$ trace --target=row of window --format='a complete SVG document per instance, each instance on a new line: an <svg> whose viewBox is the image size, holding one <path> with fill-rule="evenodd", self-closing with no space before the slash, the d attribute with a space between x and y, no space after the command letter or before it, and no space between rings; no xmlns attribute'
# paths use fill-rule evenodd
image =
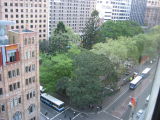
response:
<svg viewBox="0 0 160 120"><path fill-rule="evenodd" d="M15 97L17 98L13 98L10 102L10 105L11 109L19 105L20 103L21 105L21 97Z"/></svg>
<svg viewBox="0 0 160 120"><path fill-rule="evenodd" d="M25 38L24 41L24 45L27 45L34 44L35 38L33 37L31 38Z"/></svg>
<svg viewBox="0 0 160 120"><path fill-rule="evenodd" d="M25 80L25 84L28 85L34 83L35 83L35 76L31 77L30 77L26 79Z"/></svg>
<svg viewBox="0 0 160 120"><path fill-rule="evenodd" d="M25 25L18 26L17 24L17 26L13 27L15 26L11 26L11 29L17 28L16 29L22 28L23 29ZM30 28L35 28L33 27L37 28L37 25L30 25ZM44 27L46 27L45 24ZM42 27L41 25L40 29Z"/></svg>
<svg viewBox="0 0 160 120"><path fill-rule="evenodd" d="M20 72L18 68L16 70L8 71L8 77L11 78L15 77L20 75Z"/></svg>
<svg viewBox="0 0 160 120"><path fill-rule="evenodd" d="M34 97L35 97L35 91L30 91L32 92L27 93L26 97L27 99L28 100Z"/></svg>
<svg viewBox="0 0 160 120"><path fill-rule="evenodd" d="M9 90L10 92L16 90L20 88L20 82L15 82L17 83L14 83L10 85L9 86Z"/></svg>
<svg viewBox="0 0 160 120"><path fill-rule="evenodd" d="M43 34L43 36L40 34L39 37L47 37L46 36L46 34Z"/></svg>
<svg viewBox="0 0 160 120"><path fill-rule="evenodd" d="M13 11L18 12L23 12L21 13L25 12L28 13L29 12L34 13L32 12L38 13L36 12L41 13L42 13L42 9L39 10L39 12L36 8L35 10L31 9L30 8L30 12L29 9L23 10L25 9L5 9L5 12L15 12ZM46 9L45 8L44 13L46 13ZM46 17L46 14L44 14L44 17Z"/></svg>
<svg viewBox="0 0 160 120"><path fill-rule="evenodd" d="M33 64L25 67L25 71L26 73L30 72L35 71L35 64Z"/></svg>
<svg viewBox="0 0 160 120"><path fill-rule="evenodd" d="M16 14L16 15L11 14L10 17L11 18L15 18L13 17L18 18L25 18L23 17L27 18L31 17L29 18L38 18L38 17L37 13L34 17L34 15L30 15L29 17L29 15L25 15L24 17L24 15L20 15ZM44 21L40 20L39 21L40 23L45 22L46 24L47 20L42 20ZM5 18L9 18L9 15L7 14L5 14ZM41 18L43 17L44 18L42 15L39 15L40 19ZM28 23L28 22L27 21L27 23Z"/></svg>
<svg viewBox="0 0 160 120"><path fill-rule="evenodd" d="M17 6L22 7L46 7L46 4L33 4L31 3L32 4L25 3L27 4L21 3L17 4L19 3L13 3L15 4L11 3L10 4L10 6L14 6L19 7ZM9 5L6 1L4 4L4 6L9 6Z"/></svg>

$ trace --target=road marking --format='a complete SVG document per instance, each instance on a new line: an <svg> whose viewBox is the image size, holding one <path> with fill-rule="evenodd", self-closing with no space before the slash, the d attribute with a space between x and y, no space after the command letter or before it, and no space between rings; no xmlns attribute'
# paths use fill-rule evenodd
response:
<svg viewBox="0 0 160 120"><path fill-rule="evenodd" d="M120 95L119 96L117 99L116 98L114 102L113 102L104 109L103 111L105 111L116 102L117 102L119 98L123 96L128 90L128 88L125 92Z"/></svg>
<svg viewBox="0 0 160 120"><path fill-rule="evenodd" d="M112 115L112 114L105 111L104 110L105 113L110 115L115 118L120 120L124 120L114 115Z"/></svg>
<svg viewBox="0 0 160 120"><path fill-rule="evenodd" d="M48 120L49 120L49 117L46 116L40 112L40 114Z"/></svg>
<svg viewBox="0 0 160 120"><path fill-rule="evenodd" d="M74 118L73 116L72 120L79 116L81 113L77 114Z"/></svg>
<svg viewBox="0 0 160 120"><path fill-rule="evenodd" d="M49 120L52 120L64 112L70 108L68 106L66 109L52 118Z"/></svg>

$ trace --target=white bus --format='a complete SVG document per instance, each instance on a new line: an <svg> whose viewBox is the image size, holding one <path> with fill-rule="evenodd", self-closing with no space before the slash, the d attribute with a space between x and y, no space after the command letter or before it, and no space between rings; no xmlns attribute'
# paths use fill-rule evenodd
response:
<svg viewBox="0 0 160 120"><path fill-rule="evenodd" d="M134 89L140 84L142 80L142 76L138 76L130 82L129 87L130 89Z"/></svg>
<svg viewBox="0 0 160 120"><path fill-rule="evenodd" d="M64 110L64 102L63 102L52 96L46 93L41 94L41 98L40 96L42 102L55 109L60 112Z"/></svg>
<svg viewBox="0 0 160 120"><path fill-rule="evenodd" d="M151 69L152 68L146 68L142 71L142 75L140 75L144 78L146 78L148 76Z"/></svg>

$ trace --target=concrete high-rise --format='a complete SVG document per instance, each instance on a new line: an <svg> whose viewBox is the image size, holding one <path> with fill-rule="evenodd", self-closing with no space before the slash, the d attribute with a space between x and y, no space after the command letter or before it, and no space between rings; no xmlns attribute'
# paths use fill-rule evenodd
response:
<svg viewBox="0 0 160 120"><path fill-rule="evenodd" d="M9 22L4 21L0 21L0 120L40 120L39 116L40 110L40 101L39 80L39 56L39 42L37 38L37 33L27 29L19 30L10 30L6 35L5 27Z"/></svg>
<svg viewBox="0 0 160 120"><path fill-rule="evenodd" d="M48 20L49 10L49 0L0 0L0 20L11 20L16 21L16 25L12 26L11 25L11 29L25 29L27 26L27 28L32 30L38 32L38 38L40 41L49 39L48 38L49 22Z"/></svg>
<svg viewBox="0 0 160 120"><path fill-rule="evenodd" d="M144 26L145 11L146 11L147 0L132 0L131 7L130 20L135 22L142 26Z"/></svg>
<svg viewBox="0 0 160 120"><path fill-rule="evenodd" d="M147 6L145 16L145 25L149 27L152 27L156 25L160 25L160 0L148 0L147 2Z"/></svg>
<svg viewBox="0 0 160 120"><path fill-rule="evenodd" d="M76 33L81 33L83 29L84 28L86 23L90 17L90 16L92 12L95 8L96 0L50 0L50 17L49 21L50 25L49 24L50 30L49 29L50 33L51 34L52 29L56 28L58 22L61 21L66 25L71 27Z"/></svg>
<svg viewBox="0 0 160 120"><path fill-rule="evenodd" d="M99 12L100 16L100 18L104 20L104 22L108 20L118 21L121 20L121 21L124 20L129 20L131 5L131 0L97 0L96 8Z"/></svg>

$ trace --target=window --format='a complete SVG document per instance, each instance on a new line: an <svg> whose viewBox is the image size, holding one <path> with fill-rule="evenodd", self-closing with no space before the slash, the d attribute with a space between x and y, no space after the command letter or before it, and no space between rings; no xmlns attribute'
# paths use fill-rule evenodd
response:
<svg viewBox="0 0 160 120"><path fill-rule="evenodd" d="M29 83L32 83L32 79L30 77L29 79Z"/></svg>
<svg viewBox="0 0 160 120"><path fill-rule="evenodd" d="M32 92L30 92L30 98L32 98Z"/></svg>
<svg viewBox="0 0 160 120"><path fill-rule="evenodd" d="M8 12L8 9L5 9L5 12Z"/></svg>
<svg viewBox="0 0 160 120"><path fill-rule="evenodd" d="M35 57L34 51L32 51L32 57Z"/></svg>
<svg viewBox="0 0 160 120"><path fill-rule="evenodd" d="M18 98L18 102L20 105L21 101L21 97Z"/></svg>
<svg viewBox="0 0 160 120"><path fill-rule="evenodd" d="M27 86L28 84L28 79L25 79L26 83Z"/></svg>
<svg viewBox="0 0 160 120"><path fill-rule="evenodd" d="M20 75L19 69L17 69L17 76Z"/></svg>
<svg viewBox="0 0 160 120"><path fill-rule="evenodd" d="M13 89L16 90L16 83L13 84Z"/></svg>
<svg viewBox="0 0 160 120"><path fill-rule="evenodd" d="M25 38L24 43L24 45L27 45L27 38Z"/></svg>
<svg viewBox="0 0 160 120"><path fill-rule="evenodd" d="M4 112L5 110L5 105L3 103L1 106L1 111Z"/></svg>
<svg viewBox="0 0 160 120"><path fill-rule="evenodd" d="M28 43L29 44L31 44L31 38L29 38ZM33 26L33 25L32 24L32 26Z"/></svg>
<svg viewBox="0 0 160 120"><path fill-rule="evenodd" d="M7 6L7 3L5 1L4 6Z"/></svg>
<svg viewBox="0 0 160 120"><path fill-rule="evenodd" d="M28 68L28 71L31 72L31 64Z"/></svg>
<svg viewBox="0 0 160 120"><path fill-rule="evenodd" d="M15 3L15 6L18 6L18 3Z"/></svg>
<svg viewBox="0 0 160 120"><path fill-rule="evenodd" d="M17 83L17 88L20 88L20 82Z"/></svg>
<svg viewBox="0 0 160 120"><path fill-rule="evenodd" d="M35 97L35 91L33 91L33 97Z"/></svg>
<svg viewBox="0 0 160 120"><path fill-rule="evenodd" d="M0 95L3 95L3 90L4 89L0 88Z"/></svg>
<svg viewBox="0 0 160 120"><path fill-rule="evenodd" d="M8 16L9 15L5 14L5 18L8 18Z"/></svg>
<svg viewBox="0 0 160 120"><path fill-rule="evenodd" d="M35 105L33 104L29 106L28 108L28 112L30 115L33 111L34 113L35 107Z"/></svg>
<svg viewBox="0 0 160 120"><path fill-rule="evenodd" d="M16 77L16 71L14 70L12 70L12 73L13 77Z"/></svg>
<svg viewBox="0 0 160 120"><path fill-rule="evenodd" d="M16 61L16 52L14 51L8 51L7 54L7 62L12 62Z"/></svg>
<svg viewBox="0 0 160 120"><path fill-rule="evenodd" d="M27 95L27 100L29 100L29 92Z"/></svg>
<svg viewBox="0 0 160 120"><path fill-rule="evenodd" d="M9 85L9 90L12 91L13 91L13 89L12 85Z"/></svg>
<svg viewBox="0 0 160 120"><path fill-rule="evenodd" d="M17 112L13 115L13 119L11 120L22 120L22 113L18 111L19 112Z"/></svg>
<svg viewBox="0 0 160 120"><path fill-rule="evenodd" d="M32 71L35 71L35 64L33 64L32 67Z"/></svg>
<svg viewBox="0 0 160 120"><path fill-rule="evenodd" d="M29 73L28 72L28 66L25 67L25 72Z"/></svg>
<svg viewBox="0 0 160 120"><path fill-rule="evenodd" d="M32 44L34 44L34 37L32 37Z"/></svg>
<svg viewBox="0 0 160 120"><path fill-rule="evenodd" d="M11 78L12 78L12 75L11 71L8 71L8 77Z"/></svg>

